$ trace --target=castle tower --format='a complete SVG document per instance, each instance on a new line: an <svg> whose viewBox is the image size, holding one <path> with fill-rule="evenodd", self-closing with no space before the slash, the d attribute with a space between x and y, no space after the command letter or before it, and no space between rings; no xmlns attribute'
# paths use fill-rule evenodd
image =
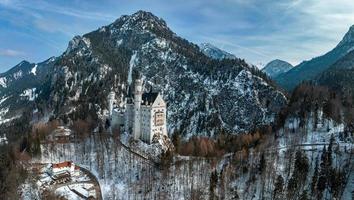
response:
<svg viewBox="0 0 354 200"><path fill-rule="evenodd" d="M140 79L136 79L135 83L134 98L134 120L133 133L134 139L138 139L140 138L141 128L141 121L140 108L142 100L142 80Z"/></svg>
<svg viewBox="0 0 354 200"><path fill-rule="evenodd" d="M112 91L111 91L108 96L108 104L109 116L111 119L113 112L113 106L115 99L115 93Z"/></svg>

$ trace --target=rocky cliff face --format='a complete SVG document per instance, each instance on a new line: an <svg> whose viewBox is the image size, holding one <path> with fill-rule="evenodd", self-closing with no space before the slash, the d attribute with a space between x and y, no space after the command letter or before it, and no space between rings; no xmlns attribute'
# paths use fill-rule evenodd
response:
<svg viewBox="0 0 354 200"><path fill-rule="evenodd" d="M214 59L238 59L234 55L223 50L211 44L207 43L203 43L199 45L201 52L210 57Z"/></svg>
<svg viewBox="0 0 354 200"><path fill-rule="evenodd" d="M95 116L94 119L101 120L107 113L107 95L113 89L119 102L127 93L127 88L140 73L145 82L145 88L152 88L162 93L168 105L168 128L170 134L177 131L187 137L195 135L204 135L211 136L222 131L232 133L247 132L256 126L271 123L279 109L286 104L286 98L282 93L273 87L271 82L264 80L261 72L239 59L225 60L212 59L202 53L197 45L191 43L172 32L163 20L148 12L140 11L132 15L121 17L111 24L82 36L76 36L71 40L65 53L56 59L54 68L51 70L50 77L37 89L36 108L43 112L48 112L67 121ZM47 107L43 102L47 103Z"/></svg>

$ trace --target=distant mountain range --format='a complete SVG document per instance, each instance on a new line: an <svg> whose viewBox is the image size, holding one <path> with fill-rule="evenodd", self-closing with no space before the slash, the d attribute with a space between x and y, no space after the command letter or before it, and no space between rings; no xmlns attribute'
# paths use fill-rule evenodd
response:
<svg viewBox="0 0 354 200"><path fill-rule="evenodd" d="M265 74L266 73L269 77L274 78L281 74L285 73L294 67L289 63L285 61L277 59L268 63L262 70Z"/></svg>
<svg viewBox="0 0 354 200"><path fill-rule="evenodd" d="M163 93L164 98L168 105L168 125L169 133L177 132L186 137L197 135L211 136L221 132L237 133L249 131L258 126L272 123L278 111L286 104L287 100L283 93L276 89L273 83L264 77L262 72L242 60L215 47L205 44L200 47L178 36L169 29L165 21L148 12L140 11L134 14L122 16L113 23L81 36L76 36L70 41L67 49L62 55L37 64L27 63L21 67L16 67L3 74L4 92L0 92L2 114L0 113L3 121L16 117L13 113L27 109L39 118L49 117L62 119L66 123L73 120L90 118L96 121L102 121L107 113L107 97L110 91L114 91L119 102L123 101L123 97L127 94L128 87L138 75L142 76L146 84ZM15 74L21 72L21 79ZM21 80L29 80L28 84ZM18 105L15 111L13 105ZM10 88L10 84L15 86ZM20 100L25 102L20 104Z"/></svg>
<svg viewBox="0 0 354 200"><path fill-rule="evenodd" d="M323 55L312 59L308 61L305 61L289 70L289 71L279 76L275 77L275 81L282 87L288 90L291 90L299 84L300 82L308 80L313 80L332 65L342 58L354 49L354 26L351 26L349 30L340 42L334 49Z"/></svg>

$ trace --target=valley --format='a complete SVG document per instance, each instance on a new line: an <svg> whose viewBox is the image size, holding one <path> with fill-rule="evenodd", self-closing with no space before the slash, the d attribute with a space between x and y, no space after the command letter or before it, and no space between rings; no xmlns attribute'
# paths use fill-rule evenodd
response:
<svg viewBox="0 0 354 200"><path fill-rule="evenodd" d="M308 200L350 199L354 197L354 124L353 65L354 27L352 26L335 48L324 55L294 66L285 61L277 59L270 62L262 70L242 59L209 43L195 44L183 38L172 31L164 20L147 11L140 10L132 14L122 16L110 23L85 34L74 36L63 53L39 63L23 61L0 76L0 199L10 200L55 199L63 200L78 199L120 200L131 199L188 199L192 200L207 199L213 200L230 199L285 199Z"/></svg>

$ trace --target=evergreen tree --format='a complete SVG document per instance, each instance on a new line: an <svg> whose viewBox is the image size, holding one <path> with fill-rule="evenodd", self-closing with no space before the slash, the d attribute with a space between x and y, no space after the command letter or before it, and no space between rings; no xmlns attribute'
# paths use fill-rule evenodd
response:
<svg viewBox="0 0 354 200"><path fill-rule="evenodd" d="M262 153L260 159L259 166L258 170L259 168L259 173L262 174L266 167L266 163L264 155L264 153Z"/></svg>
<svg viewBox="0 0 354 200"><path fill-rule="evenodd" d="M294 169L291 177L289 180L287 190L288 188L288 198L292 198L297 191L299 191L300 188L306 180L307 175L309 170L309 165L307 157L302 151L298 150L297 152L296 150L295 158Z"/></svg>
<svg viewBox="0 0 354 200"><path fill-rule="evenodd" d="M313 175L311 185L311 190L312 194L315 194L316 192L316 186L318 179L319 172L318 171L318 158L316 158L315 166Z"/></svg>
<svg viewBox="0 0 354 200"><path fill-rule="evenodd" d="M317 191L317 195L318 199L320 199L322 198L322 194L325 189L326 189L327 185L327 181L328 169L327 170L328 162L328 158L327 153L326 146L324 146L323 151L321 157L320 171L319 176L316 187Z"/></svg>
<svg viewBox="0 0 354 200"><path fill-rule="evenodd" d="M210 194L210 200L212 200L216 199L215 190L217 185L218 179L217 171L215 170L211 173L210 180L210 188L209 186Z"/></svg>
<svg viewBox="0 0 354 200"><path fill-rule="evenodd" d="M282 195L284 186L284 180L282 176L280 175L278 175L274 184L273 199L282 199Z"/></svg>
<svg viewBox="0 0 354 200"><path fill-rule="evenodd" d="M307 190L304 190L300 196L299 200L309 200L308 193L307 195Z"/></svg>

